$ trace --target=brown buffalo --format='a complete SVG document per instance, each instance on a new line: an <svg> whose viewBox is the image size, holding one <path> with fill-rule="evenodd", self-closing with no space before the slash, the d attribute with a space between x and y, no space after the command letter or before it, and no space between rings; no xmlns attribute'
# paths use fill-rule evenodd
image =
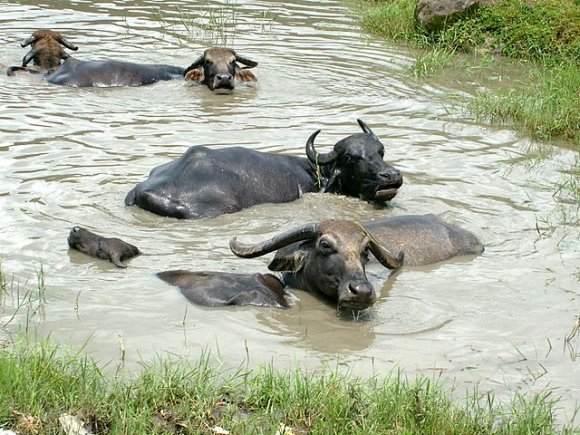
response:
<svg viewBox="0 0 580 435"><path fill-rule="evenodd" d="M50 71L60 66L62 60L70 59L70 55L63 49L63 46L76 52L79 48L69 42L58 32L47 29L42 29L36 31L28 38L22 42L21 47L31 46L30 51L24 56L21 67L9 67L7 74L11 75L17 70L26 70L27 65L31 62L42 71Z"/></svg>
<svg viewBox="0 0 580 435"><path fill-rule="evenodd" d="M401 267L403 260L403 252L394 255L382 246L359 223L343 220L328 220L320 223L305 225L280 234L266 241L252 245L240 243L234 237L230 242L230 248L235 255L245 258L251 258L278 251L269 266L270 270L283 272L283 282L291 287L323 295L337 301L339 307L361 310L371 306L377 299L376 292L366 276L365 269L370 253L384 266L391 269Z"/></svg>
<svg viewBox="0 0 580 435"><path fill-rule="evenodd" d="M70 59L65 62L55 71L47 76L47 82L54 84L81 87L143 86L163 81L182 79L204 83L212 90L232 90L234 86L234 79L246 81L255 80L255 76L250 72L241 70L254 67L257 63L241 57L230 48L209 48L203 55L187 68L164 64L145 64L114 60L88 60ZM244 67L238 66L238 62L245 65Z"/></svg>
<svg viewBox="0 0 580 435"><path fill-rule="evenodd" d="M254 74L249 69L258 66L257 62L250 60L239 55L232 48L218 47L214 47L205 50L202 56L201 56L184 70L185 80L198 82L206 84L210 90L230 90L234 89L236 80L244 82L255 81L257 80Z"/></svg>

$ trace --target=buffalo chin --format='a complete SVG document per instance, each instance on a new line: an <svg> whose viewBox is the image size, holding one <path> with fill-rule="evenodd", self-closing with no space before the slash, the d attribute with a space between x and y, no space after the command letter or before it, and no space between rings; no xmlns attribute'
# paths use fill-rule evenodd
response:
<svg viewBox="0 0 580 435"><path fill-rule="evenodd" d="M398 192L398 188L390 188L386 189L382 189L378 190L375 192L374 201L381 202L383 202L388 201L392 199L396 196Z"/></svg>
<svg viewBox="0 0 580 435"><path fill-rule="evenodd" d="M363 310L368 308L374 304L374 301L367 303L356 301L342 301L344 302L339 302L338 307L340 309L359 310Z"/></svg>
<svg viewBox="0 0 580 435"><path fill-rule="evenodd" d="M235 88L231 87L218 87L213 89L213 92L217 94L230 94L233 90Z"/></svg>

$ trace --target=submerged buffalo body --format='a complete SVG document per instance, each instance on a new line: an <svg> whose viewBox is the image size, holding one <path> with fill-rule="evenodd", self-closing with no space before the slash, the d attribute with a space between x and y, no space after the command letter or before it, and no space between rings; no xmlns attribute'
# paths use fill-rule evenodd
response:
<svg viewBox="0 0 580 435"><path fill-rule="evenodd" d="M62 64L60 68L48 75L46 79L49 83L77 87L103 87L126 86L137 86L146 85L162 81L180 78L183 74L183 68L169 65L143 64L111 60L82 60L71 58Z"/></svg>
<svg viewBox="0 0 580 435"><path fill-rule="evenodd" d="M458 226L446 222L437 215L428 214L426 215L412 215L389 217L365 223L363 225L381 245L390 250L403 250L405 257L404 265L413 266L430 264L446 260L454 256L479 255L484 251L484 245L474 234Z"/></svg>
<svg viewBox="0 0 580 435"><path fill-rule="evenodd" d="M257 257L275 251L276 255L268 267L273 271L283 272L283 282L288 286L323 295L337 302L338 307L362 310L370 306L377 300L376 293L365 272L365 267L371 253L383 265L388 268L397 268L402 265L403 253L399 252L393 254L382 246L358 223L342 220L329 220L316 224L309 224L278 235L266 241L252 245L240 243L235 238L230 241L230 248L235 255L245 258Z"/></svg>
<svg viewBox="0 0 580 435"><path fill-rule="evenodd" d="M269 270L282 272L282 282L278 281L271 275L250 275L209 272L170 271L157 274L161 279L179 287L188 300L197 304L213 306L238 305L253 305L273 307L285 306L286 294L283 290L284 286L305 290L328 298L336 302L339 308L364 309L372 305L377 299L376 292L367 278L365 268L371 253L386 268L397 268L404 264L412 266L439 262L459 255L480 255L484 249L482 242L472 233L460 227L448 223L434 215L411 215L386 218L362 224L350 221L332 220L302 226L277 235L268 240L254 244L243 244L235 238L230 241L230 247L233 253L244 258L256 257L277 251L269 266Z"/></svg>
<svg viewBox="0 0 580 435"><path fill-rule="evenodd" d="M125 242L117 238L105 238L89 231L81 227L75 226L70 232L67 241L70 248L75 249L90 256L110 261L120 268L127 268L122 262L140 254L139 249L135 246Z"/></svg>
<svg viewBox="0 0 580 435"><path fill-rule="evenodd" d="M218 272L192 272L184 270L173 270L157 273L159 278L168 283L179 287L183 295L191 302L199 305L215 307L224 306L235 306L252 305L266 307L284 308L288 307L284 285L278 278L270 274L234 274Z"/></svg>
<svg viewBox="0 0 580 435"><path fill-rule="evenodd" d="M307 158L269 154L239 147L215 150L200 146L193 146L179 158L152 170L148 179L138 184L127 195L125 201L126 205L135 205L160 215L189 219L196 219L234 212L261 203L279 203L293 201L306 192L322 191L358 197L378 203L383 203L393 198L402 184L402 177L399 171L383 161L384 146L365 123L357 120L364 132L352 135L338 142L328 154L318 154L314 148L314 139L320 130L316 132L308 139L306 147Z"/></svg>
<svg viewBox="0 0 580 435"><path fill-rule="evenodd" d="M9 68L7 72L8 75L13 75L15 70L26 70L30 72L39 72L52 70L60 66L62 60L70 59L70 55L63 49L63 46L74 51L78 50L78 48L65 39L59 32L45 29L35 31L31 36L22 42L21 47L31 46L30 51L24 56L21 67L14 66ZM40 70L28 70L27 65L32 62Z"/></svg>
<svg viewBox="0 0 580 435"><path fill-rule="evenodd" d="M47 81L52 84L65 85L76 87L103 87L126 86L139 86L152 84L157 82L184 78L189 81L196 81L204 83L212 90L222 89L231 90L235 88L235 80L246 81L255 80L255 76L248 71L243 71L244 68L254 68L258 63L235 54L234 50L228 48L217 47L206 50L203 55L187 68L177 66L160 64L144 64L112 60L90 60L68 59L58 69L47 76ZM238 63L245 65L240 67Z"/></svg>
<svg viewBox="0 0 580 435"><path fill-rule="evenodd" d="M365 266L370 251L387 268L397 268L403 264L412 265L430 264L461 255L480 255L484 249L482 242L472 233L455 225L447 223L436 215L411 215L383 219L360 225L350 221L326 221L297 228L255 245L242 245L234 238L230 243L231 252L242 257L254 257L277 251L269 266L269 270L283 272L282 281L288 286L323 295L337 301L339 307L363 309L373 304L377 298L375 291L365 274Z"/></svg>

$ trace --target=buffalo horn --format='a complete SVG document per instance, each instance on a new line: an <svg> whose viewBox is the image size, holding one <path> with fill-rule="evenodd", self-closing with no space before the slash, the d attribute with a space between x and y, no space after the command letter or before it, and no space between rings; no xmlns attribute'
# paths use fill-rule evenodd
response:
<svg viewBox="0 0 580 435"><path fill-rule="evenodd" d="M183 75L185 76L188 72L192 70L200 67L203 66L204 62L204 56L202 55L197 59L188 67L185 69Z"/></svg>
<svg viewBox="0 0 580 435"><path fill-rule="evenodd" d="M249 244L244 244L237 241L236 237L231 239L229 245L232 252L239 257L248 258L258 257L277 250L298 241L312 239L318 237L320 233L320 224L309 224L278 234L270 239L253 245Z"/></svg>
<svg viewBox="0 0 580 435"><path fill-rule="evenodd" d="M38 39L34 34L28 38L21 43L21 46L24 47L25 47L36 41Z"/></svg>
<svg viewBox="0 0 580 435"><path fill-rule="evenodd" d="M385 248L378 244L371 234L370 234L365 229L365 231L369 238L369 246L371 251L375 257L381 264L387 268L392 269L396 269L402 266L403 262L404 254L402 251L399 251L396 256L394 255Z"/></svg>
<svg viewBox="0 0 580 435"><path fill-rule="evenodd" d="M71 50L76 51L78 50L78 47L72 44L68 41L61 35L59 35L58 42L62 45Z"/></svg>
<svg viewBox="0 0 580 435"><path fill-rule="evenodd" d="M33 48L24 56L22 64L22 67L26 67L28 63L32 61L35 56L37 55L39 49Z"/></svg>
<svg viewBox="0 0 580 435"><path fill-rule="evenodd" d="M357 121L364 133L369 134L376 137L376 136L374 133L366 123L360 119L357 119Z"/></svg>
<svg viewBox="0 0 580 435"><path fill-rule="evenodd" d="M310 136L307 142L306 147L306 152L307 156L312 163L320 165L325 165L333 162L338 158L338 154L333 150L326 154L321 154L316 151L314 147L314 140L321 130L317 130Z"/></svg>
<svg viewBox="0 0 580 435"><path fill-rule="evenodd" d="M259 63L240 56L236 54L236 61L246 66L240 69L249 69L257 66L258 64Z"/></svg>

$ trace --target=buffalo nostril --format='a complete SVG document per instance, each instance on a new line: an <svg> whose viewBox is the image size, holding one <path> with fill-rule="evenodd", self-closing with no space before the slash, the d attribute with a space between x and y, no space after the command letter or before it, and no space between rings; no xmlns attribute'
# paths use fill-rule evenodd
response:
<svg viewBox="0 0 580 435"><path fill-rule="evenodd" d="M359 286L356 284L351 282L348 287L350 292L355 295L357 295L359 291Z"/></svg>
<svg viewBox="0 0 580 435"><path fill-rule="evenodd" d="M396 169L389 169L391 170L381 172L379 175L388 181L399 180L401 177L400 171Z"/></svg>

